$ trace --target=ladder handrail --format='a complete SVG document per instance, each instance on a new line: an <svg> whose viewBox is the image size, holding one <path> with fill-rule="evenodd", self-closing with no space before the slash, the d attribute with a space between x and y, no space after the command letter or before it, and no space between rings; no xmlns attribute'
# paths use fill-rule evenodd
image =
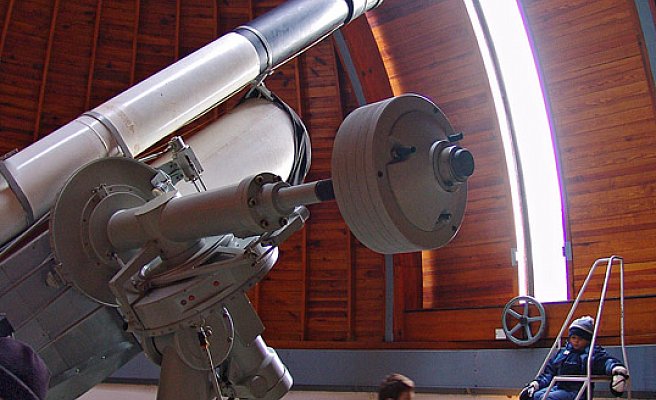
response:
<svg viewBox="0 0 656 400"><path fill-rule="evenodd" d="M541 373L543 373L549 360L556 350L562 348L561 338L573 315L580 301L582 294L585 290L597 265L602 262L609 259L597 259L593 264L569 312L550 350L541 367L536 375L536 379Z"/></svg>
<svg viewBox="0 0 656 400"><path fill-rule="evenodd" d="M569 323L596 268L601 262L607 262L606 272L604 282L601 293L592 338L590 344L590 350L588 355L586 375L579 378L572 377L568 377L564 379L556 379L559 377L554 377L548 386L543 398L546 398L557 380L568 381L574 381L579 380L584 382L577 395L576 400L579 399L583 391L587 388L592 388L590 383L592 378L592 363L595 343L600 323L603 306L614 261L619 260L620 274L620 332L623 363L629 375L628 359L626 354L624 332L624 269L623 258L619 256L613 255L611 257L597 259L593 264L554 342L535 378L537 379L544 371L550 359L557 349L562 348L562 336ZM631 392L630 383L627 379L627 399L631 400ZM592 390L587 390L587 399L591 400L592 396Z"/></svg>

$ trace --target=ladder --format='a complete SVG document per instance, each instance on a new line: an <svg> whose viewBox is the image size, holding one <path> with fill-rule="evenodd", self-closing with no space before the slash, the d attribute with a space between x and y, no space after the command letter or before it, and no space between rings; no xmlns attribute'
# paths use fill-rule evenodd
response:
<svg viewBox="0 0 656 400"><path fill-rule="evenodd" d="M545 392L543 399L548 399L549 392L557 382L581 382L583 383L575 399L579 400L584 392L587 390L587 400L592 400L592 383L602 381L610 381L611 377L603 375L592 375L592 366L593 354L600 322L602 311L613 264L619 264L620 286L620 332L623 363L630 377L628 361L626 353L624 331L624 267L623 258L615 255L610 257L597 259L593 264L555 340L536 377L543 373L551 357L562 348L562 337L568 325L597 266L606 262L606 271L605 278L601 292L600 299L595 321L594 330L590 344L590 349L587 362L587 368L586 375L577 376L571 375L555 376ZM630 379L626 379L626 385L627 399L631 400L631 390Z"/></svg>

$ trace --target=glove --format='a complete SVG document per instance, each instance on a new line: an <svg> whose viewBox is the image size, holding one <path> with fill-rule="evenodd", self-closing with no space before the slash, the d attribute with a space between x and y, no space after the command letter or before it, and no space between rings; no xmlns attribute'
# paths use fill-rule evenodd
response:
<svg viewBox="0 0 656 400"><path fill-rule="evenodd" d="M533 398L534 393L539 387L539 383L536 381L532 381L524 387L521 391L519 395L519 400L529 400Z"/></svg>
<svg viewBox="0 0 656 400"><path fill-rule="evenodd" d="M627 369L623 366L615 366L611 372L612 376L610 384L610 390L613 395L617 397L621 397L625 389L626 385L626 381L629 377Z"/></svg>

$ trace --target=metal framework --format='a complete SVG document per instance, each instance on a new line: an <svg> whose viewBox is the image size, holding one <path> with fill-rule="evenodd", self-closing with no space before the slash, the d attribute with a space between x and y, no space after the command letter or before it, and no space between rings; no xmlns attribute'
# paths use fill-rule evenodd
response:
<svg viewBox="0 0 656 400"><path fill-rule="evenodd" d="M555 376L548 387L543 397L547 399L550 391L557 382L583 382L575 400L579 400L586 389L592 389L592 382L609 381L610 377L606 376L592 375L592 364L594 349L600 324L600 320L606 295L612 269L613 263L619 263L620 273L620 332L622 355L623 361L628 373L629 367L626 352L624 333L624 267L623 258L619 256L613 255L611 257L597 259L593 264L559 332L536 377L542 373L552 355L562 347L562 336L570 321L597 266L606 262L606 272L596 316L593 334L590 345L590 350L587 362L587 370L585 376L573 376L567 375L559 376ZM631 400L631 389L630 380L627 380L627 398ZM587 390L587 400L592 400L592 390Z"/></svg>

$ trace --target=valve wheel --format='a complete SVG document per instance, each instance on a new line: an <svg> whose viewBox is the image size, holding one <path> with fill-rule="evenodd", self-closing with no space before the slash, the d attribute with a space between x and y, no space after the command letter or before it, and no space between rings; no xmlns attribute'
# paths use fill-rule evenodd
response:
<svg viewBox="0 0 656 400"><path fill-rule="evenodd" d="M531 296L517 296L509 301L504 308L502 316L502 322L503 330L508 340L520 346L528 346L537 342L543 335L546 329L546 315L545 310L541 303Z"/></svg>

